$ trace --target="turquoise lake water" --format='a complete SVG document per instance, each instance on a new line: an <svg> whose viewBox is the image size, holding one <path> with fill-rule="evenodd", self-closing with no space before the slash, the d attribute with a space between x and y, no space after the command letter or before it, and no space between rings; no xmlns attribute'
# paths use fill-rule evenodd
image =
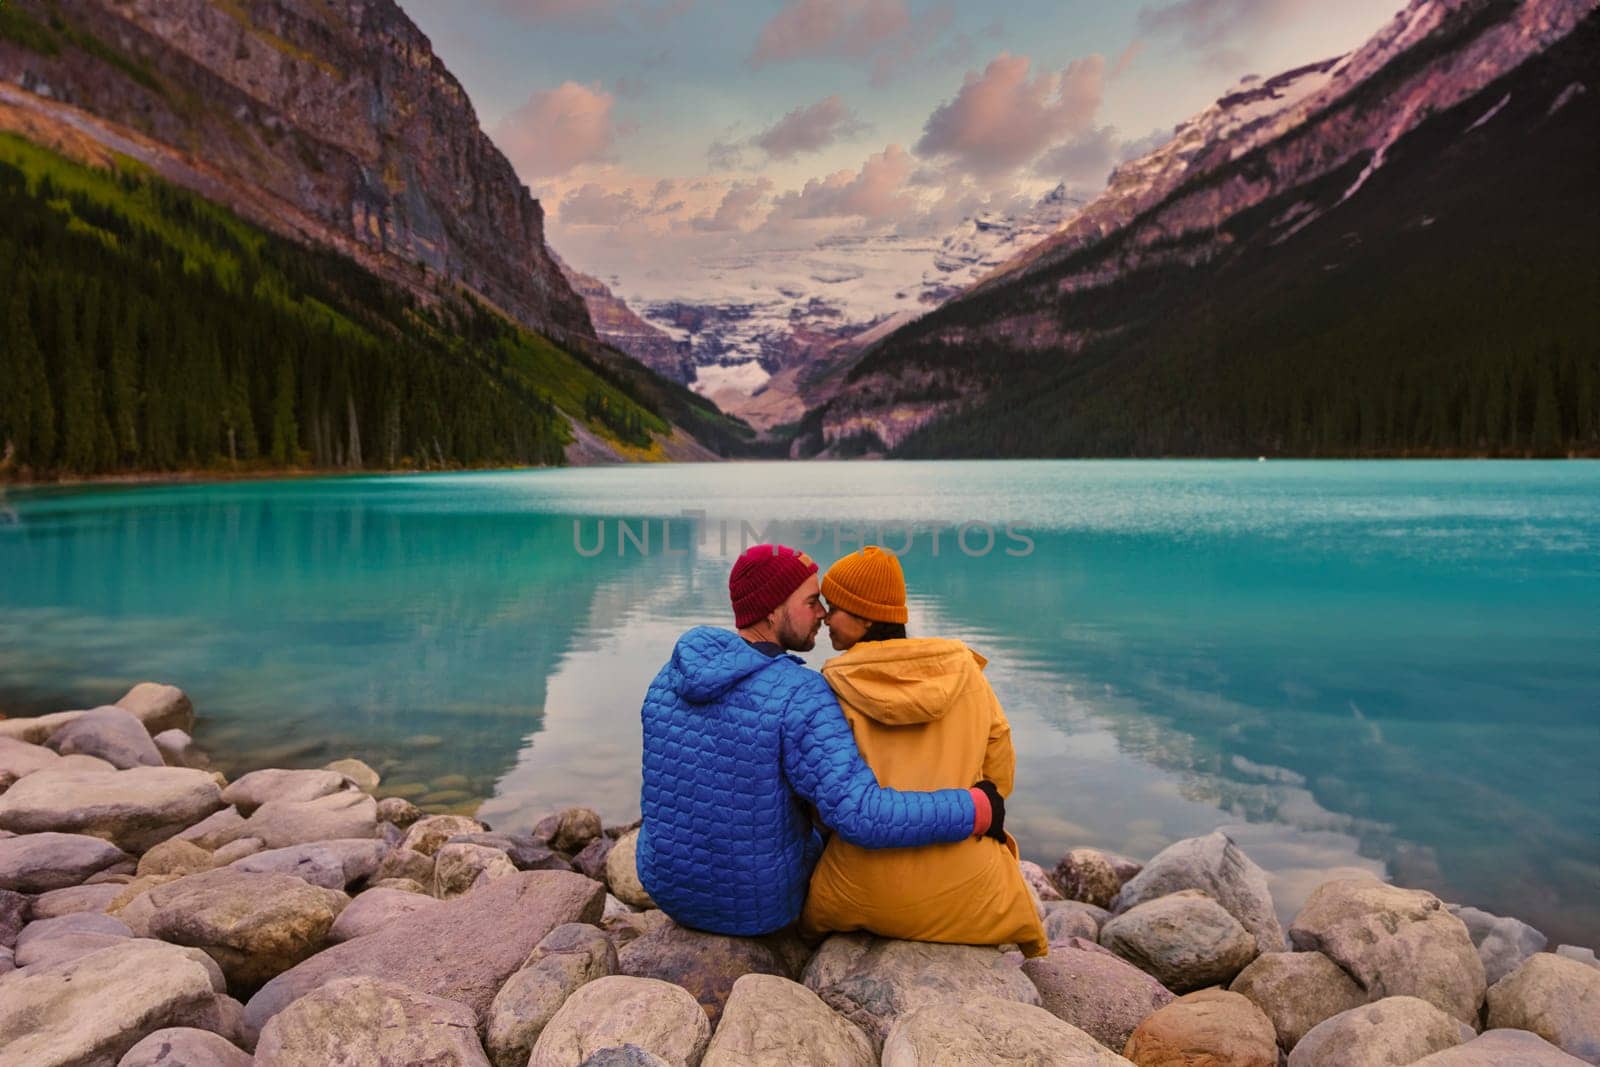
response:
<svg viewBox="0 0 1600 1067"><path fill-rule="evenodd" d="M983 652L1016 736L1020 767L1010 822L1028 857L1049 864L1075 844L1149 856L1171 841L1224 826L1268 872L1286 921L1318 880L1354 868L1535 923L1557 942L1600 943L1600 463L977 462L965 463L732 464L11 491L0 499L0 708L14 715L110 702L136 680L172 681L191 693L200 715L197 738L230 774L265 765L312 766L357 753L383 771L386 789L517 829L560 806L585 802L616 822L638 815L639 698L683 628L727 622L726 572L745 535L805 544L824 565L865 539L905 548L912 634L960 637ZM832 655L823 633L813 666Z"/></svg>

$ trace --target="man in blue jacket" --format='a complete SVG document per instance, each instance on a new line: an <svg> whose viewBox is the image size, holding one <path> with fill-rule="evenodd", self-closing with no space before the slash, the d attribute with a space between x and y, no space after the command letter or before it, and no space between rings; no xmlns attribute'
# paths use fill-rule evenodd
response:
<svg viewBox="0 0 1600 1067"><path fill-rule="evenodd" d="M823 617L816 565L805 553L780 545L756 545L739 557L729 578L737 632L702 626L684 634L646 694L642 712L644 743L641 829L637 844L637 867L642 884L659 906L679 924L718 933L759 936L796 921L823 844L805 806L811 803L823 823L851 843L870 848L920 846L1003 832L1003 806L993 785L917 793L881 788L857 748L850 728L824 678L788 652L811 650Z"/></svg>

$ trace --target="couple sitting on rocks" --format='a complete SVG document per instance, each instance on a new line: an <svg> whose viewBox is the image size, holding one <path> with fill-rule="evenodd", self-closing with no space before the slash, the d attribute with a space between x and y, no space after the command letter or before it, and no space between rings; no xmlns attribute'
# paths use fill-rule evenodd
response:
<svg viewBox="0 0 1600 1067"><path fill-rule="evenodd" d="M781 545L755 545L737 559L728 581L737 631L702 626L684 634L649 689L643 705L642 821L636 863L644 889L679 924L717 933L755 937L797 924L800 935L812 940L832 931L864 930L889 938L968 944L1017 944L1028 957L1047 954L1047 938L1019 868L1017 844L1004 830L1004 797L1011 791L1016 763L1007 720L982 671L986 660L957 640L906 637L906 584L896 556L871 545L836 562L819 584L816 564L804 553ZM824 620L838 656L816 673L790 652L809 651Z"/></svg>

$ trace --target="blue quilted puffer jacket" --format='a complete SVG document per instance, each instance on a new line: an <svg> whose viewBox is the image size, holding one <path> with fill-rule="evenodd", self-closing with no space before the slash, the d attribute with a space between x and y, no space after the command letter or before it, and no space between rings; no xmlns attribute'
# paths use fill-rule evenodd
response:
<svg viewBox="0 0 1600 1067"><path fill-rule="evenodd" d="M637 865L642 884L659 906L679 924L724 934L754 935L775 931L798 918L822 844L802 801L814 803L822 821L848 841L867 848L904 847L962 840L973 833L975 814L969 791L904 792L881 788L859 753L850 728L825 680L795 656L765 656L733 631L700 626L682 635L669 662L652 682L643 705L642 827L637 843Z"/></svg>

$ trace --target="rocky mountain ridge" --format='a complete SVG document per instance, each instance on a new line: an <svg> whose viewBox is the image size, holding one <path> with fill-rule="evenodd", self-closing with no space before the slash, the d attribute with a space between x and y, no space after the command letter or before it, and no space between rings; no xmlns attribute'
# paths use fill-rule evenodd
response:
<svg viewBox="0 0 1600 1067"><path fill-rule="evenodd" d="M1181 128L1171 143L1121 168L1106 191L1057 233L1001 267L964 295L885 339L854 368L837 398L807 416L808 451L863 436L889 450L1026 375L1057 376L1115 362L1134 336L1173 314L1180 291L1199 316L1189 333L1205 337L1234 312L1206 298L1210 278L1249 249L1261 264L1362 192L1429 121L1466 103L1561 43L1595 15L1594 0L1414 0L1392 23L1347 57L1295 71L1231 94ZM1550 113L1589 90L1582 78L1528 88L1551 96ZM1461 138L1481 126L1505 100L1498 98L1452 123ZM1300 279L1302 291L1315 292L1336 262ZM1006 370L980 366L996 352L1005 353ZM1427 227L1433 217L1419 208L1407 226ZM1413 187L1390 196L1426 197L1437 189ZM1511 138L1503 122L1478 137ZM1430 165L1412 150L1412 170ZM1014 446L1030 450L1026 434L1018 434ZM1460 172L1470 186L1481 169ZM1115 377L1109 368L1096 379L1104 385ZM1280 259L1304 270L1287 250Z"/></svg>
<svg viewBox="0 0 1600 1067"><path fill-rule="evenodd" d="M383 277L426 297L436 287L464 287L532 329L565 344L594 339L587 308L565 280L544 243L544 212L482 130L464 90L433 52L428 40L392 0L263 0L211 3L199 0L12 0L0 38L0 81L24 90L6 94L3 126L53 129L58 140L77 134L136 148L140 161L277 232L339 250Z"/></svg>

